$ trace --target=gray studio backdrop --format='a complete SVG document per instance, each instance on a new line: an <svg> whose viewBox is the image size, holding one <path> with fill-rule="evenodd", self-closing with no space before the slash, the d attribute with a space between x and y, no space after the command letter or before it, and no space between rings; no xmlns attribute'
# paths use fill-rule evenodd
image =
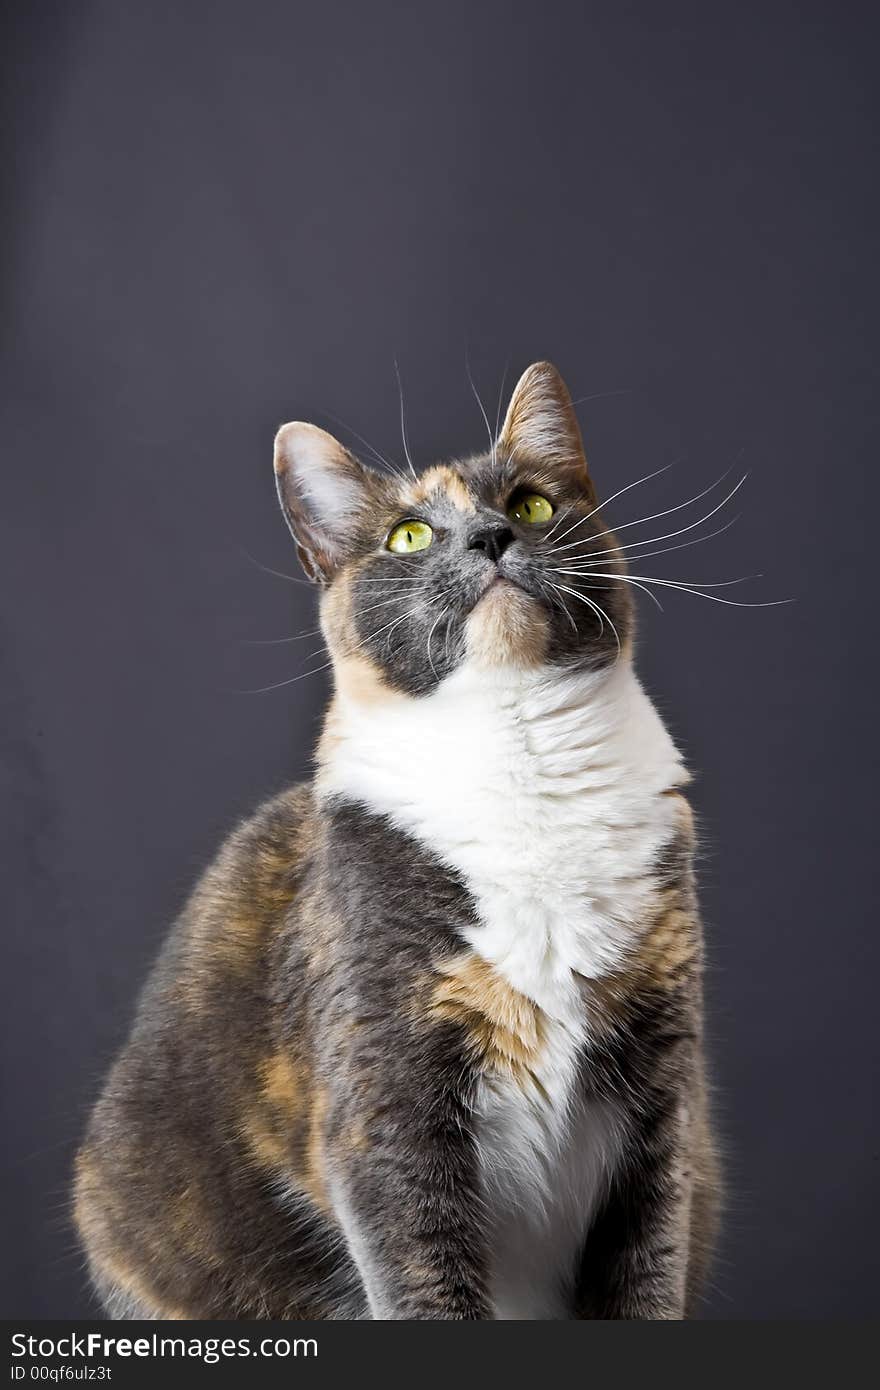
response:
<svg viewBox="0 0 880 1390"><path fill-rule="evenodd" d="M662 614L641 600L640 670L695 770L710 967L711 1045L730 1189L723 1243L705 1313L713 1318L836 1318L873 1312L876 1281L876 865L877 214L875 72L871 12L856 5L550 4L140 4L111 2L7 6L3 176L6 182L0 613L2 624L3 1127L3 1315L73 1317L93 1311L67 1212L75 1140L169 919L222 835L259 800L305 772L327 688L315 639L254 645L314 628L313 592L257 567L297 573L270 475L273 429L291 416L358 431L389 457L401 457L394 358L401 364L412 450L420 463L482 444L483 424L466 382L465 352L492 415L507 362L509 383L532 358L552 356L569 379L601 496L674 459L676 467L611 507L618 524L680 502L730 468L751 474L735 503L742 519L718 541L653 560L655 575L705 582L761 572L743 596L797 598L792 606L745 611L670 593ZM265 694L237 693L296 678Z"/></svg>

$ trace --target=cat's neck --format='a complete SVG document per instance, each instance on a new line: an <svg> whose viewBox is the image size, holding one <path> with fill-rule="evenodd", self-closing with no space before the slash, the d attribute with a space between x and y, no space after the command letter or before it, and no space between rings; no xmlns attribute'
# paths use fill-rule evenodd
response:
<svg viewBox="0 0 880 1390"><path fill-rule="evenodd" d="M482 668L466 662L429 695L415 698L353 679L338 684L318 752L318 791L357 794L364 775L385 781L390 799L416 800L438 779L455 778L463 794L470 786L508 779L520 792L530 785L556 796L565 795L567 782L608 766L611 761L638 774L647 787L666 790L687 780L679 755L633 670L627 657L600 671L568 671L546 666L526 670L512 667Z"/></svg>
<svg viewBox="0 0 880 1390"><path fill-rule="evenodd" d="M581 815L576 802L589 792L626 799L629 806L688 781L679 753L626 657L602 671L518 670L509 667L487 670L467 663L422 698L348 684L337 688L318 751L317 795L349 795L403 824L430 824L434 807L476 798L536 808L548 798L561 810L571 801L571 815Z"/></svg>

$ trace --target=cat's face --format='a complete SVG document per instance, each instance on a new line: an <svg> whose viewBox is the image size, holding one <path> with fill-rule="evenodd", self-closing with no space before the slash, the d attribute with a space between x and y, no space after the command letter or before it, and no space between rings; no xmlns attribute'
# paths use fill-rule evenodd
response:
<svg viewBox="0 0 880 1390"><path fill-rule="evenodd" d="M301 422L284 426L277 437L275 465L280 498L306 575L325 587L321 622L337 672L366 689L377 681L413 696L427 694L465 661L500 668L554 667L595 669L613 662L631 639L632 609L627 586L612 576L625 573L612 536L598 513L574 412L565 385L552 365L541 363L529 368L518 384L494 450L463 462L431 467L419 476L389 475L367 468L326 432Z"/></svg>

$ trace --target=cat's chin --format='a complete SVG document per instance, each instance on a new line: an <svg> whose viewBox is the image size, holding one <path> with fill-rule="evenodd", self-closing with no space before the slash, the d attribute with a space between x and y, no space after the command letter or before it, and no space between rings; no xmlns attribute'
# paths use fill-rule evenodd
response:
<svg viewBox="0 0 880 1390"><path fill-rule="evenodd" d="M497 573L491 577L484 590L484 597L491 592L500 590L501 591L518 590L521 592L525 592L519 584L508 576Z"/></svg>
<svg viewBox="0 0 880 1390"><path fill-rule="evenodd" d="M506 577L496 576L488 585L468 618L465 631L468 659L481 666L499 667L533 668L542 665L548 645L549 627L547 614L542 602Z"/></svg>

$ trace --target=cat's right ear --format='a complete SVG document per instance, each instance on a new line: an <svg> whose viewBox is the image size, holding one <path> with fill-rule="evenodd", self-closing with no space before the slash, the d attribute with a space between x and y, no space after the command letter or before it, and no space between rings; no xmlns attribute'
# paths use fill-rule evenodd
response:
<svg viewBox="0 0 880 1390"><path fill-rule="evenodd" d="M275 439L274 465L278 494L282 509L296 543L298 558L308 578L323 585L329 583L345 556L348 541L369 499L369 473L352 454L329 433L306 422L292 422L282 426Z"/></svg>

